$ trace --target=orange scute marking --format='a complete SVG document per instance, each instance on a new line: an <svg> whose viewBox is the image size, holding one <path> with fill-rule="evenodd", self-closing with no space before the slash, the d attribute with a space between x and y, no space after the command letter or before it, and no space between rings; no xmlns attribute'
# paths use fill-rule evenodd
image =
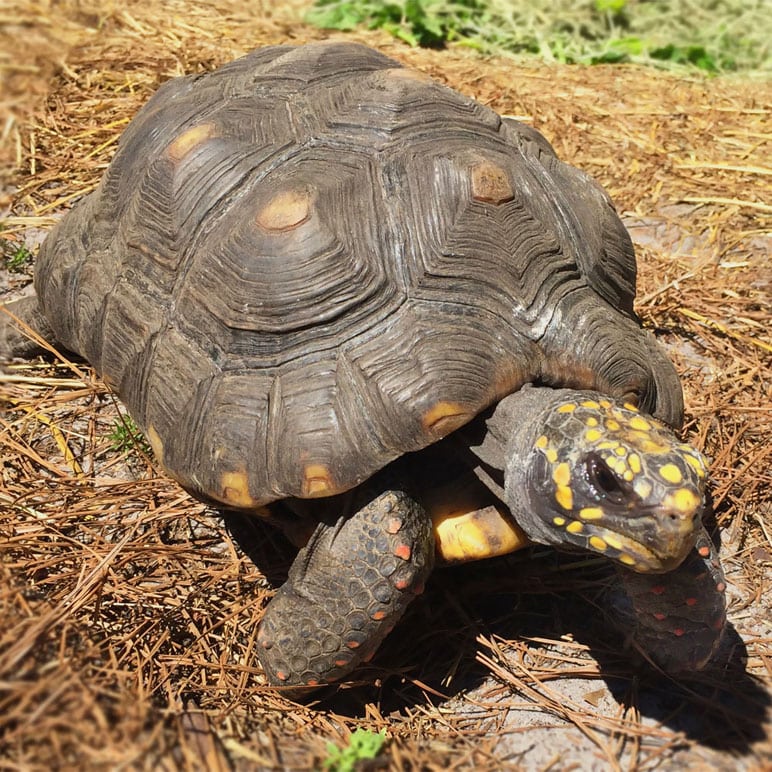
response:
<svg viewBox="0 0 772 772"><path fill-rule="evenodd" d="M439 436L444 436L467 422L472 417L469 411L463 406L457 403L448 401L439 401L426 411L422 419L423 428Z"/></svg>
<svg viewBox="0 0 772 772"><path fill-rule="evenodd" d="M212 137L216 136L216 128L214 124L210 123L205 123L192 127L184 131L171 142L166 151L170 159L176 162L180 161L194 149L201 144Z"/></svg>
<svg viewBox="0 0 772 772"><path fill-rule="evenodd" d="M309 191L302 189L290 189L278 193L257 213L256 222L261 228L268 231L280 232L292 229L300 225L308 219L311 213L312 197Z"/></svg>
<svg viewBox="0 0 772 772"><path fill-rule="evenodd" d="M337 491L330 472L324 464L310 464L304 468L304 477L302 485L302 496L308 498L321 497L331 495Z"/></svg>
<svg viewBox="0 0 772 772"><path fill-rule="evenodd" d="M474 200L498 205L514 198L514 192L506 170L489 161L485 160L474 165L471 170L472 196Z"/></svg>

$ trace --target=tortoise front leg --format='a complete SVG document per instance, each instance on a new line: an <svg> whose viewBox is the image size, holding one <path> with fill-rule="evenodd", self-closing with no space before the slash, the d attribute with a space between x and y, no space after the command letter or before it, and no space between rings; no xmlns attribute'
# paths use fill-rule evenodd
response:
<svg viewBox="0 0 772 772"><path fill-rule="evenodd" d="M267 608L258 633L258 655L269 682L274 685L292 687L282 691L296 697L318 686L341 679L370 658L414 598L421 592L434 563L434 540L430 518L418 503L402 491L388 491L381 494L347 518L341 518L335 525L320 524L306 546L301 549L290 570L286 583L279 589Z"/></svg>
<svg viewBox="0 0 772 772"><path fill-rule="evenodd" d="M618 571L632 606L634 628L632 638L644 653L656 664L670 673L699 670L705 666L718 647L726 623L725 582L715 548L707 532L702 528L695 546L681 565L673 571L663 574L651 574L637 573L620 567Z"/></svg>

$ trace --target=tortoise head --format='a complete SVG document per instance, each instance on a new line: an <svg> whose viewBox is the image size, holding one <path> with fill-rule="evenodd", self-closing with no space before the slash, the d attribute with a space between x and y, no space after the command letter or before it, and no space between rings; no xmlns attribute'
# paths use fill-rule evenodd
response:
<svg viewBox="0 0 772 772"><path fill-rule="evenodd" d="M669 428L652 417L642 415L632 404L622 404L588 392L558 391L537 423L535 432L517 432L510 446L506 472L506 496L519 524L532 540L560 547L577 547L599 553L640 572L663 572L677 567L695 543L704 506L706 464L700 452L678 440Z"/></svg>

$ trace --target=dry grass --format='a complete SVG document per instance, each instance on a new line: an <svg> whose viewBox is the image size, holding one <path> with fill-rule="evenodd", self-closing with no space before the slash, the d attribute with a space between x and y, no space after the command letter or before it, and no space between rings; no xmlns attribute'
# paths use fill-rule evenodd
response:
<svg viewBox="0 0 772 772"><path fill-rule="evenodd" d="M535 725L517 718L536 711L544 725L577 728L604 766L647 769L706 739L642 717L641 686L622 656L593 642L594 660L561 599L591 610L606 577L595 563L583 568L543 552L439 575L369 672L377 686L347 689L316 707L299 707L264 687L253 652L255 628L272 587L241 549L254 525L224 520L183 494L147 457L115 453L108 438L119 407L87 365L53 357L44 363L11 366L0 378L0 559L0 768L318 768L327 739L342 744L353 727L387 728L386 763L397 769L499 768L522 760L508 743ZM381 35L357 36L508 114L523 118L547 134L561 156L592 173L608 188L640 241L639 313L668 346L684 377L689 416L688 435L712 457L713 498L732 586L730 617L746 641L748 674L707 672L681 692L672 713L692 711L734 739L717 744L760 766L770 749L760 714L772 679L772 646L768 624L772 538L772 338L770 334L770 84L682 78L630 67L581 69L481 60L468 52L410 50ZM63 0L7 4L0 14L0 122L6 242L34 241L73 200L93 188L125 124L160 83L173 75L214 67L256 46L321 36L299 24L290 7L227 0L206 4ZM612 708L602 702L597 690L610 676L623 685ZM571 701L557 687L567 678L587 682L583 700ZM4 274L5 289L13 291L29 277Z"/></svg>

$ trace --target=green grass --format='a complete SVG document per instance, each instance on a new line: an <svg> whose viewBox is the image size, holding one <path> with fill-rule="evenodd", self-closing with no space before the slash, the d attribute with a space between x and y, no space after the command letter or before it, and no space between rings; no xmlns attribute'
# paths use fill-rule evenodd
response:
<svg viewBox="0 0 772 772"><path fill-rule="evenodd" d="M3 241L0 247L0 252L2 253L7 270L12 273L21 273L27 271L31 264L32 260L32 254L28 248L23 244L9 241Z"/></svg>
<svg viewBox="0 0 772 772"><path fill-rule="evenodd" d="M151 453L150 446L142 433L132 418L128 415L122 415L114 420L112 431L108 435L110 445L113 450L127 454L135 450L135 449L146 455Z"/></svg>
<svg viewBox="0 0 772 772"><path fill-rule="evenodd" d="M772 38L772 14L768 0L551 0L394 0L385 3L374 0L316 0L306 15L307 22L323 28L349 30L359 26L383 29L412 45L441 46L451 41L490 53L535 54L548 60L572 63L636 62L671 67L689 67L712 73L731 71L753 71L772 72L769 43Z"/></svg>
<svg viewBox="0 0 772 772"><path fill-rule="evenodd" d="M353 772L360 761L372 760L376 758L381 750L386 740L385 734L381 732L374 732L358 728L351 735L347 746L340 748L331 742L327 743L327 756L323 763L323 769L327 772Z"/></svg>

